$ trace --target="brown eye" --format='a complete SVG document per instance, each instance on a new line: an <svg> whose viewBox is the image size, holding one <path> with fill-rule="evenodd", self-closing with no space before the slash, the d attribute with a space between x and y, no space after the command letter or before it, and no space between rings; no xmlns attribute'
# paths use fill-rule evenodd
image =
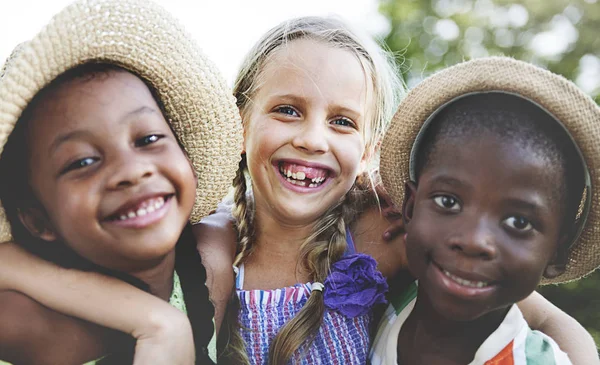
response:
<svg viewBox="0 0 600 365"><path fill-rule="evenodd" d="M155 143L164 137L163 135L155 134L152 134L145 136L135 141L135 146L137 147L141 147Z"/></svg>
<svg viewBox="0 0 600 365"><path fill-rule="evenodd" d="M88 158L83 158L75 161L71 163L65 168L61 171L61 174L64 174L70 171L75 170L81 169L89 166L93 164L98 161L99 161L99 158L95 157L86 157Z"/></svg>
<svg viewBox="0 0 600 365"><path fill-rule="evenodd" d="M453 197L448 195L438 195L433 198L435 203L440 207L447 210L453 211L455 212L460 211L460 205L457 200Z"/></svg>
<svg viewBox="0 0 600 365"><path fill-rule="evenodd" d="M532 229L533 229L533 227L530 221L526 218L519 216L513 216L508 218L504 221L506 225L513 229L520 231L528 231Z"/></svg>

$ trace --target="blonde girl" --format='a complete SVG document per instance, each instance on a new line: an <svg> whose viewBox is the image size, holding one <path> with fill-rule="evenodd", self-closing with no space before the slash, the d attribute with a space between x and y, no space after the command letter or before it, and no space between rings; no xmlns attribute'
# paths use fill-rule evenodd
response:
<svg viewBox="0 0 600 365"><path fill-rule="evenodd" d="M240 244L234 264L238 267L237 292L240 303L240 329L250 364L284 364L292 360L301 363L365 363L368 350L371 310L374 303L382 302L386 284L371 257L356 255L347 226L354 213L355 203L363 197L358 181L376 156L376 148L402 89L388 55L370 38L360 37L339 20L311 17L287 21L267 33L249 53L236 80L234 92L244 125L245 135L244 152L234 184L234 215ZM372 295L361 309L342 304L346 299L361 298L362 292ZM365 284L351 289L343 280L355 274L355 270L365 274L357 279ZM249 181L252 188L252 200L248 199ZM336 268L336 262L347 259Z"/></svg>

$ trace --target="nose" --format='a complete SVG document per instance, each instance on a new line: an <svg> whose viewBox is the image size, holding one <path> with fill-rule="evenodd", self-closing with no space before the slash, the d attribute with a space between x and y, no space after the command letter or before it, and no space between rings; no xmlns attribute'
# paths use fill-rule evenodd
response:
<svg viewBox="0 0 600 365"><path fill-rule="evenodd" d="M462 225L459 230L460 232L456 235L451 237L448 241L450 248L455 251L458 251L467 256L482 258L486 260L490 260L496 257L497 253L497 249L492 222L488 219L484 217L473 221L473 223L469 225Z"/></svg>
<svg viewBox="0 0 600 365"><path fill-rule="evenodd" d="M329 149L329 145L327 137L327 132L328 132L325 118L317 115L308 118L299 126L297 132L292 141L292 145L296 148L302 150L307 153L314 154L321 154L327 152Z"/></svg>
<svg viewBox="0 0 600 365"><path fill-rule="evenodd" d="M144 180L149 178L155 174L155 166L149 161L147 159L140 156L135 156L135 154L122 154L117 160L113 162L113 168L110 169L111 175L109 178L108 187L115 190L130 187L139 184Z"/></svg>

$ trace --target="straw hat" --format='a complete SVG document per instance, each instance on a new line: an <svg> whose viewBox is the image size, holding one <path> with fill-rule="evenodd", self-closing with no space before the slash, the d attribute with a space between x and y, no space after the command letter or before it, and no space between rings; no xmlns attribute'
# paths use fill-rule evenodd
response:
<svg viewBox="0 0 600 365"><path fill-rule="evenodd" d="M233 96L214 64L206 58L196 43L174 18L160 7L146 0L81 0L69 6L55 16L45 28L31 40L18 46L0 71L0 153L19 117L36 93L65 71L83 63L94 61L115 64L131 71L151 84L156 90L166 110L166 117L189 155L198 178L195 205L190 219L193 224L209 213L226 194L238 167L242 142L242 125ZM0 205L0 242L10 240L9 226Z"/></svg>
<svg viewBox="0 0 600 365"><path fill-rule="evenodd" d="M520 96L537 104L544 109L563 125L577 146L587 168L586 177L586 187L578 219L579 233L574 237L566 270L563 274L553 279L543 279L542 284L566 282L580 278L590 273L600 265L600 108L594 101L571 82L562 77L528 63L504 57L492 57L478 59L452 66L429 77L411 90L401 104L382 143L381 162L380 166L383 183L396 204L402 204L404 196L404 185L406 181L415 179L414 168L414 155L419 143L419 138L427 123L446 104L466 94L485 92L504 92Z"/></svg>

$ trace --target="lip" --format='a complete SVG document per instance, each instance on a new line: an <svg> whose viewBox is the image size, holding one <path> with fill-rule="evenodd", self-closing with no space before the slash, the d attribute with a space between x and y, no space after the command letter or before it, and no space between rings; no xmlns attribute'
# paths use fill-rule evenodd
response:
<svg viewBox="0 0 600 365"><path fill-rule="evenodd" d="M429 270L430 278L442 288L446 292L453 296L469 300L478 300L491 295L496 290L497 286L494 281L475 273L466 273L461 271L444 269L447 271L466 280L473 281L484 281L488 283L488 285L484 287L474 287L462 285L457 282L446 275L443 271L444 270L440 265L431 260L430 264L431 270Z"/></svg>
<svg viewBox="0 0 600 365"><path fill-rule="evenodd" d="M109 224L125 228L132 228L137 229L146 227L155 224L165 217L169 210L174 196L174 194L168 193L153 193L151 194L139 195L131 198L125 203L104 218L103 223ZM159 208L147 213L142 216L138 216L130 218L124 220L114 219L115 216L127 210L131 210L147 200L156 199L163 197L165 203Z"/></svg>
<svg viewBox="0 0 600 365"><path fill-rule="evenodd" d="M334 170L330 167L324 164L295 159L279 159L273 161L272 166L276 175L284 187L292 191L303 194L320 192L331 182L333 177L337 176ZM282 163L293 164L310 168L315 168L323 170L326 170L328 175L326 180L322 184L317 187L304 187L300 186L290 183L287 179L282 176L279 170L279 165Z"/></svg>
<svg viewBox="0 0 600 365"><path fill-rule="evenodd" d="M310 162L302 160L296 159L278 159L273 162L273 164L277 169L279 165L281 162L286 163L300 165L311 168L316 168L329 171L328 172L330 177L334 177L337 175L335 171L330 167L324 164L314 162Z"/></svg>

